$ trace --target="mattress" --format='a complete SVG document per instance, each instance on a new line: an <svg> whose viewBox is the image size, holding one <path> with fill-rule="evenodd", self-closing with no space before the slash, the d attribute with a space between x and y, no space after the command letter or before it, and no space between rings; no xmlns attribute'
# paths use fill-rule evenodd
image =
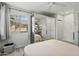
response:
<svg viewBox="0 0 79 59"><path fill-rule="evenodd" d="M50 39L52 40L49 40L37 43L31 44L25 47L24 50L24 55L27 56L79 56L79 47L68 43L57 40Z"/></svg>

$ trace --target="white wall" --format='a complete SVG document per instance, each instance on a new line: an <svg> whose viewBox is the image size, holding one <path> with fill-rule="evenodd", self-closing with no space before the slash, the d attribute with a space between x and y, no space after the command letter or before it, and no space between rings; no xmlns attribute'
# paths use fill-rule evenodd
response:
<svg viewBox="0 0 79 59"><path fill-rule="evenodd" d="M71 42L74 42L73 38L74 26L74 14L72 13L68 14L63 16L64 15L57 15L56 24L56 37L57 39Z"/></svg>
<svg viewBox="0 0 79 59"><path fill-rule="evenodd" d="M56 19L56 37L57 39L61 39L62 37L62 40L74 43L75 45L79 45L78 32L78 28L79 24L78 26L79 22L78 20L79 20L78 16L79 16L78 14L79 12L78 10L70 10L72 11L68 11L62 15L65 16L63 18L61 16L58 16L58 19L61 19L62 18L62 20L63 21L58 21L58 23ZM73 37L73 31L74 33L74 40ZM58 24L58 25L57 26L57 24ZM58 28L58 29L57 30L57 28ZM58 35L58 33L59 33L59 34ZM62 34L61 35L61 33L62 33Z"/></svg>
<svg viewBox="0 0 79 59"><path fill-rule="evenodd" d="M32 17L32 31L34 34L35 26L35 17Z"/></svg>
<svg viewBox="0 0 79 59"><path fill-rule="evenodd" d="M68 42L73 42L74 41L73 38L74 26L74 14L72 13L69 14L64 16L64 22L63 31L64 29L63 36L64 34L63 39L63 40L70 41Z"/></svg>
<svg viewBox="0 0 79 59"><path fill-rule="evenodd" d="M1 7L0 9L0 25L1 23ZM1 33L1 24L0 26L0 35Z"/></svg>
<svg viewBox="0 0 79 59"><path fill-rule="evenodd" d="M42 19L44 20L41 20L42 30L42 36L46 39L47 34L46 33L46 19Z"/></svg>
<svg viewBox="0 0 79 59"><path fill-rule="evenodd" d="M78 26L79 22L79 16L78 18L79 14L78 16L79 10L79 9L77 10L75 10L74 13L74 26L75 38L74 43L77 45L79 45L79 37L78 39L79 35L78 32L79 28L78 30L79 24Z"/></svg>
<svg viewBox="0 0 79 59"><path fill-rule="evenodd" d="M28 32L11 32L11 29L10 31L10 35L9 42L14 42L15 46L15 48L23 47L29 44L30 44L30 18L31 18L29 14L28 13L16 10L10 10L10 14L13 15L19 15L28 16L29 17L28 20Z"/></svg>
<svg viewBox="0 0 79 59"><path fill-rule="evenodd" d="M2 40L6 40L6 29L5 24L6 26L5 22L6 18L5 20L5 13L6 7L7 6L3 5L1 7L1 19L0 17L1 21L0 25L1 27L1 36Z"/></svg>
<svg viewBox="0 0 79 59"><path fill-rule="evenodd" d="M39 23L42 27L42 36L46 39L55 38L55 18L42 15L36 14L35 16L39 21Z"/></svg>
<svg viewBox="0 0 79 59"><path fill-rule="evenodd" d="M48 39L53 38L55 39L55 31L56 33L55 24L55 18L47 17L46 20L46 25L47 33L47 37Z"/></svg>
<svg viewBox="0 0 79 59"><path fill-rule="evenodd" d="M22 47L26 46L26 45L30 44L30 39L28 37L28 32L26 33L12 33L12 36L11 34L9 42L14 42L15 44L15 48Z"/></svg>
<svg viewBox="0 0 79 59"><path fill-rule="evenodd" d="M63 39L63 15L58 14L56 18L56 39L61 40Z"/></svg>

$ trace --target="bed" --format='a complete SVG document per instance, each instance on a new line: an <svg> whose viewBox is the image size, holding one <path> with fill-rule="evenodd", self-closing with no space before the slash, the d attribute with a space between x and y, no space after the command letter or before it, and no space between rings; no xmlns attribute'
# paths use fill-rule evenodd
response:
<svg viewBox="0 0 79 59"><path fill-rule="evenodd" d="M27 56L79 56L79 47L65 42L57 40L52 39L50 40L49 40L37 43L31 44L25 47L24 50L24 55Z"/></svg>

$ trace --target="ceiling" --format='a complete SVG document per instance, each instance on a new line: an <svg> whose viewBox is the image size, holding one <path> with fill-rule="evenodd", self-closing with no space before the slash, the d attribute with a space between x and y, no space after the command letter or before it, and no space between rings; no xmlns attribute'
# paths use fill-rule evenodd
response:
<svg viewBox="0 0 79 59"><path fill-rule="evenodd" d="M49 9L48 6L48 2L7 2L7 4L9 4L13 6L14 6L27 10L36 12L41 13L45 13L49 14L58 13L64 12L70 10L77 8L79 8L79 2L56 2L57 4L61 4L66 6L56 5L55 5Z"/></svg>

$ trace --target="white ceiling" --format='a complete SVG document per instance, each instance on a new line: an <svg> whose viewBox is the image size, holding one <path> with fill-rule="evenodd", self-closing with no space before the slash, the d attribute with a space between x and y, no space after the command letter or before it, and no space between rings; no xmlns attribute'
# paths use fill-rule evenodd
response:
<svg viewBox="0 0 79 59"><path fill-rule="evenodd" d="M66 11L71 10L75 8L79 8L79 2L55 2L59 4L66 5L64 6L58 5L54 5L52 8L48 9L48 2L7 2L7 4L9 4L23 9L36 12L43 13L47 12L50 13L60 13Z"/></svg>

